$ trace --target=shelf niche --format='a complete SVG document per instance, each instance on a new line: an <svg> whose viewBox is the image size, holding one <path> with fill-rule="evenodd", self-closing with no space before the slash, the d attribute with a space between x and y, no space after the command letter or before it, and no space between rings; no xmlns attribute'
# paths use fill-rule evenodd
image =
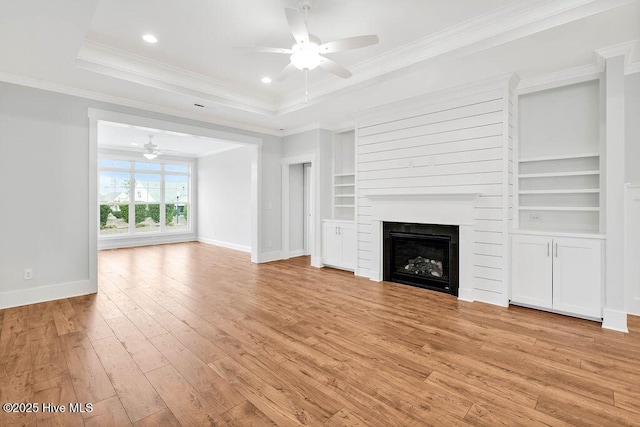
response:
<svg viewBox="0 0 640 427"><path fill-rule="evenodd" d="M355 131L348 131L334 134L333 180L333 219L340 220L355 221L356 192L355 171Z"/></svg>
<svg viewBox="0 0 640 427"><path fill-rule="evenodd" d="M591 81L520 96L518 100L519 116L517 203L515 212L518 220L517 228L524 230L584 233L600 233L601 183L599 81Z"/></svg>

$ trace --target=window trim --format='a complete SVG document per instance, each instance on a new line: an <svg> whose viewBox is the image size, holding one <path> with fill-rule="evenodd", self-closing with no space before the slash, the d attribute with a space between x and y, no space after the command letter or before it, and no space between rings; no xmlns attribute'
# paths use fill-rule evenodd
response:
<svg viewBox="0 0 640 427"><path fill-rule="evenodd" d="M195 182L197 159L181 159L166 157L150 160L144 158L140 159L136 158L137 152L121 151L123 152L98 151L97 167L98 181L99 187L100 172L125 172L130 174L130 182L135 183L135 173L143 173L160 175L160 190L161 200L159 204L165 208L160 210L160 230L156 232L136 232L135 223L135 209L130 208L139 204L150 204L146 202L135 202L135 184L129 186L129 217L128 222L129 228L127 233L101 235L100 226L98 222L98 241L137 240L162 237L193 235L195 231L196 212L194 211L195 199ZM189 192L187 206L189 214L188 229L177 231L166 231L166 224L165 176L168 175L188 176L189 180ZM99 162L104 159L126 161L130 163L129 168L101 167ZM136 169L135 163L151 163L160 165L160 170ZM186 172L165 171L165 164L186 166L190 169ZM107 204L100 201L99 188L98 190L98 211L100 205Z"/></svg>

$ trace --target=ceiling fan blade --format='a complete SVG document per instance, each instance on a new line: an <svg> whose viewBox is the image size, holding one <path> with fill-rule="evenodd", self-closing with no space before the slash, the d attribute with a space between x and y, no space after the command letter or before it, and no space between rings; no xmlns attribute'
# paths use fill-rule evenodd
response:
<svg viewBox="0 0 640 427"><path fill-rule="evenodd" d="M297 69L292 63L290 63L283 69L282 69L276 78L276 81L280 81L284 80L294 73Z"/></svg>
<svg viewBox="0 0 640 427"><path fill-rule="evenodd" d="M326 43L320 46L320 53L324 54L345 51L369 46L374 45L379 43L379 38L375 35L365 35L347 38L346 38Z"/></svg>
<svg viewBox="0 0 640 427"><path fill-rule="evenodd" d="M321 57L320 64L319 62L319 67L336 75L345 79L351 77L352 73L347 69L341 65L334 61L325 57Z"/></svg>
<svg viewBox="0 0 640 427"><path fill-rule="evenodd" d="M236 47L236 49L247 51L263 53L270 53L287 54L291 54L294 52L290 49L283 48L267 47Z"/></svg>
<svg viewBox="0 0 640 427"><path fill-rule="evenodd" d="M302 14L298 9L290 8L285 8L286 17L291 31L296 42L306 44L309 42L309 34L306 23Z"/></svg>

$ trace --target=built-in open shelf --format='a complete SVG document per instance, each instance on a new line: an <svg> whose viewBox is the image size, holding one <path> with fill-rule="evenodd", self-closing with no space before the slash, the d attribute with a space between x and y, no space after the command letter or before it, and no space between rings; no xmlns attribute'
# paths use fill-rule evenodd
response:
<svg viewBox="0 0 640 427"><path fill-rule="evenodd" d="M520 163L533 162L547 161L562 160L577 159L586 158L599 157L599 153L591 152L593 153L570 154L564 155L548 156L544 156L525 158L519 160Z"/></svg>
<svg viewBox="0 0 640 427"><path fill-rule="evenodd" d="M599 175L599 170L590 170L586 171L580 171L560 172L544 173L540 173L520 174L519 178L523 179L530 178L542 178L561 177L578 176Z"/></svg>
<svg viewBox="0 0 640 427"><path fill-rule="evenodd" d="M518 194L525 195L533 195L554 194L596 194L601 191L598 189L549 189L547 190L520 190Z"/></svg>
<svg viewBox="0 0 640 427"><path fill-rule="evenodd" d="M338 220L355 221L356 189L355 156L355 130L349 131L334 133L333 150L333 187L332 191L333 211L332 218Z"/></svg>
<svg viewBox="0 0 640 427"><path fill-rule="evenodd" d="M521 210L532 211L565 211L588 212L597 212L601 209L599 207L571 206L521 206L517 209Z"/></svg>

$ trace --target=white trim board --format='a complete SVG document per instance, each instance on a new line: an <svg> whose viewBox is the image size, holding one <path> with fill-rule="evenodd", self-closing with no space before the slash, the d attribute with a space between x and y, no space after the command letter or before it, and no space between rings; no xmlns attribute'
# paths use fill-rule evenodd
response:
<svg viewBox="0 0 640 427"><path fill-rule="evenodd" d="M98 244L98 250L104 250L148 246L154 245L180 243L199 241L195 233L190 233L186 234L182 233L174 235L165 234L154 236L130 236L130 237L99 239Z"/></svg>
<svg viewBox="0 0 640 427"><path fill-rule="evenodd" d="M178 123L165 120L149 118L135 115L94 108L89 108L89 117L97 120L134 125L194 135L198 135L234 143L253 144L257 144L261 142L261 138L209 128Z"/></svg>
<svg viewBox="0 0 640 427"><path fill-rule="evenodd" d="M259 259L258 263L264 263L282 260L283 259L282 252L282 251L271 251L273 252L261 253Z"/></svg>
<svg viewBox="0 0 640 427"><path fill-rule="evenodd" d="M217 246L225 248L239 251L249 253L251 253L251 247L249 246L226 242L221 241L212 239L202 238L198 237L196 241L203 243Z"/></svg>
<svg viewBox="0 0 640 427"><path fill-rule="evenodd" d="M518 96L541 91L600 79L604 70L603 65L595 63L555 72L543 75L521 80L516 89L516 96Z"/></svg>
<svg viewBox="0 0 640 427"><path fill-rule="evenodd" d="M89 280L83 280L81 281L60 284L48 285L32 288L20 290L6 291L0 293L0 310L8 308L49 301L96 293L97 285Z"/></svg>

